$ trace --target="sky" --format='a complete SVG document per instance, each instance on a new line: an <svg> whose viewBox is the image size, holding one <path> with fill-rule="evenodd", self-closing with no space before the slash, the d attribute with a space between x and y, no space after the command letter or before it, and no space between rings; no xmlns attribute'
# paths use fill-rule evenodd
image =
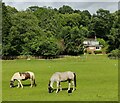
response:
<svg viewBox="0 0 120 103"><path fill-rule="evenodd" d="M9 5L16 8L18 10L26 10L28 7L33 6L38 6L42 7L44 6L49 7L56 8L58 9L64 5L67 5L73 8L74 9L83 11L84 10L88 10L91 14L95 14L97 10L101 8L107 10L109 10L111 13L117 11L118 9L118 4L119 0L3 0L1 1L5 2L6 5Z"/></svg>

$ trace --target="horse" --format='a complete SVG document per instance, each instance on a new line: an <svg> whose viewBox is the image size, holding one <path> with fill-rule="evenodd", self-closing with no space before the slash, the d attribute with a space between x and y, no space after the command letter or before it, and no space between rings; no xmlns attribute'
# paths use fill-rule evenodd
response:
<svg viewBox="0 0 120 103"><path fill-rule="evenodd" d="M54 91L53 87L53 83L56 82L57 83L56 86L57 86L56 93L58 93L60 89L61 92L62 90L62 86L61 88L60 82L64 82L68 81L68 91L67 89L68 92L72 90L70 88L71 84L72 81L72 87L73 85L72 93L75 89L76 91L76 73L69 71L65 71L67 72L55 72L51 77L49 81L48 88L48 92L51 93Z"/></svg>
<svg viewBox="0 0 120 103"><path fill-rule="evenodd" d="M10 88L14 87L14 81L18 81L18 86L17 87L18 89L21 85L21 88L23 88L23 86L21 82L22 81L29 79L31 83L31 86L30 87L36 86L35 80L35 76L33 72L27 71L25 72L18 72L14 73L10 81Z"/></svg>

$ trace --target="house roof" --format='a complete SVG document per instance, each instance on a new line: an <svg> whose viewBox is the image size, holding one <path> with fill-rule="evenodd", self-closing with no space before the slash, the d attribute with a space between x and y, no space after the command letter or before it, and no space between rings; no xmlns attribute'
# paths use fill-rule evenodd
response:
<svg viewBox="0 0 120 103"><path fill-rule="evenodd" d="M91 46L96 46L94 47L99 46L99 47L103 46L98 43L100 42L94 39L88 39L83 42L84 46L88 46L86 47Z"/></svg>
<svg viewBox="0 0 120 103"><path fill-rule="evenodd" d="M86 47L102 47L102 45L83 45Z"/></svg>

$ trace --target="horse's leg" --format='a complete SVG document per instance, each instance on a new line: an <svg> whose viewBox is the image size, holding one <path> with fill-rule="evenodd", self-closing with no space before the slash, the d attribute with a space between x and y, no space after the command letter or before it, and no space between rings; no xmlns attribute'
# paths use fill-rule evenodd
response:
<svg viewBox="0 0 120 103"><path fill-rule="evenodd" d="M53 88L53 83L55 83L51 81L50 86L51 87Z"/></svg>
<svg viewBox="0 0 120 103"><path fill-rule="evenodd" d="M31 85L30 87L33 87L33 81L34 80L30 79Z"/></svg>
<svg viewBox="0 0 120 103"><path fill-rule="evenodd" d="M23 86L20 80L17 81L20 83L20 84L23 89Z"/></svg>
<svg viewBox="0 0 120 103"><path fill-rule="evenodd" d="M62 88L60 83L59 81L59 86L61 92L62 90Z"/></svg>
<svg viewBox="0 0 120 103"><path fill-rule="evenodd" d="M72 89L72 93L75 89L74 81L72 81L73 91Z"/></svg>
<svg viewBox="0 0 120 103"><path fill-rule="evenodd" d="M68 80L68 92L70 90L71 82L71 80Z"/></svg>
<svg viewBox="0 0 120 103"><path fill-rule="evenodd" d="M56 93L58 93L59 89L59 81L57 81L57 88Z"/></svg>
<svg viewBox="0 0 120 103"><path fill-rule="evenodd" d="M33 79L33 85L36 86L35 79Z"/></svg>
<svg viewBox="0 0 120 103"><path fill-rule="evenodd" d="M20 86L20 83L18 81L18 85L17 88L21 87Z"/></svg>

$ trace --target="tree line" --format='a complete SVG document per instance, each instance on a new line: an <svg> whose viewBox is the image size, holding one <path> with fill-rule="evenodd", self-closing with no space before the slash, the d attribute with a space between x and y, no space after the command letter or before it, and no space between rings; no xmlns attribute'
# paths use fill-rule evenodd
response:
<svg viewBox="0 0 120 103"><path fill-rule="evenodd" d="M90 38L96 36L101 42L99 43L107 44L106 48L106 52L109 53L114 50L119 49L120 49L120 31L119 33L120 23L119 17L120 15L120 10L117 11L111 14L109 10L100 9L96 11L96 14L92 14L87 10L82 11L78 10L73 10L70 6L64 5L58 9L50 7L46 7L32 6L23 11L18 11L15 7L7 6L3 2L2 4L2 55L5 56L11 56L28 55L39 56L43 56L50 57L48 56L69 55L79 55L84 53L83 42L86 38Z"/></svg>

